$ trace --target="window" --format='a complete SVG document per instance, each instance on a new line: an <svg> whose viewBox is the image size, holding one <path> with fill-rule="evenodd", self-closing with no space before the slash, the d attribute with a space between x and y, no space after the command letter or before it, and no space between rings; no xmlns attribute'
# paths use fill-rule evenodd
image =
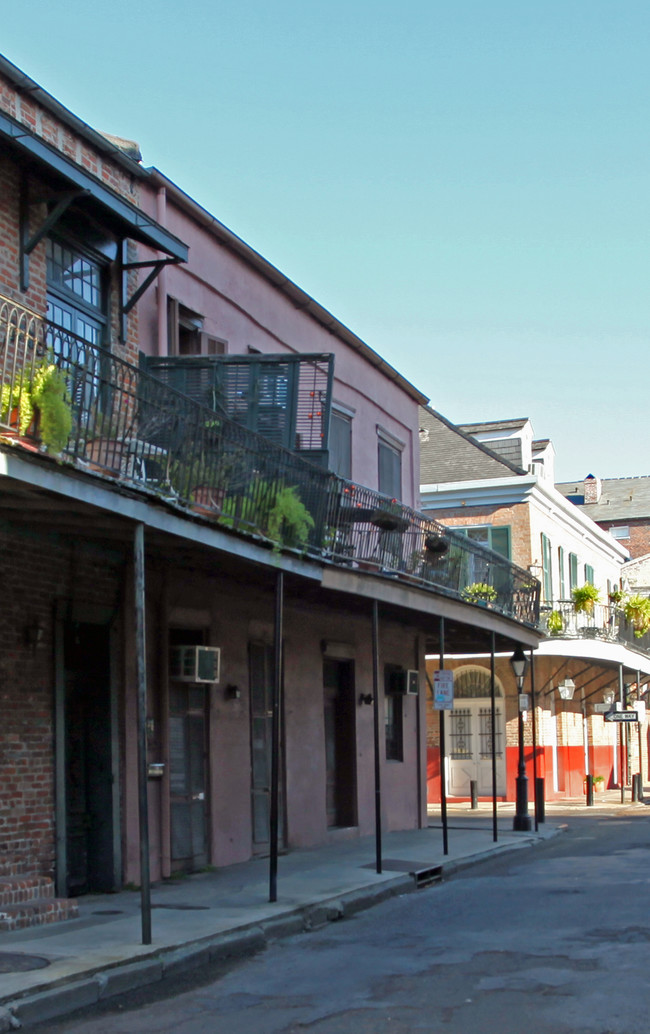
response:
<svg viewBox="0 0 650 1034"><path fill-rule="evenodd" d="M558 547L558 562L560 586L559 590L560 592L560 599L562 600L566 598L566 585L565 562L565 552L563 547Z"/></svg>
<svg viewBox="0 0 650 1034"><path fill-rule="evenodd" d="M509 526L494 526L486 525L484 526L468 527L455 529L474 541L476 541L498 553L508 559L511 559L511 530Z"/></svg>
<svg viewBox="0 0 650 1034"><path fill-rule="evenodd" d="M630 539L630 533L629 526L612 526L609 530L612 537L617 540Z"/></svg>
<svg viewBox="0 0 650 1034"><path fill-rule="evenodd" d="M226 342L208 334L203 330L203 317L182 304L176 298L168 297L168 354L174 356L215 355L222 355L226 353L227 347Z"/></svg>
<svg viewBox="0 0 650 1034"><path fill-rule="evenodd" d="M590 565L585 563L584 568L584 577L586 583L595 584L594 579L594 568Z"/></svg>
<svg viewBox="0 0 650 1034"><path fill-rule="evenodd" d="M106 321L104 281L102 265L74 245L50 236L46 241L47 297L47 317L49 322L95 345L101 344ZM51 344L57 350L57 337L53 334Z"/></svg>
<svg viewBox="0 0 650 1034"><path fill-rule="evenodd" d="M386 760L403 762L403 696L401 692L396 692L398 684L403 680L404 672L398 665L386 665L384 671L384 686L385 690L384 707L385 740Z"/></svg>
<svg viewBox="0 0 650 1034"><path fill-rule="evenodd" d="M542 560L543 570L543 585L544 597L547 602L551 601L553 597L553 589L551 559L551 544L549 538L542 532L541 537Z"/></svg>
<svg viewBox="0 0 650 1034"><path fill-rule="evenodd" d="M576 554L570 552L569 557L569 591L571 592L578 584L578 558Z"/></svg>
<svg viewBox="0 0 650 1034"><path fill-rule="evenodd" d="M377 426L378 442L378 486L379 492L392 498L401 499L402 493L402 452L404 445L390 433Z"/></svg>
<svg viewBox="0 0 650 1034"><path fill-rule="evenodd" d="M348 480L352 478L352 421L351 416L337 409L333 409L331 414L329 446L329 467L332 472Z"/></svg>

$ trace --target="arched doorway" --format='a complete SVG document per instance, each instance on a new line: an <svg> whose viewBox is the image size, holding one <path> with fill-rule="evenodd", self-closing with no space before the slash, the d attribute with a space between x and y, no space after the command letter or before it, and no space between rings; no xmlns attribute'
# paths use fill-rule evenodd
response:
<svg viewBox="0 0 650 1034"><path fill-rule="evenodd" d="M476 781L479 796L491 796L493 790L492 781L492 722L490 688L491 682L490 672L485 668L475 665L468 665L454 671L454 708L446 713L447 773L448 777L447 791L450 796L469 797L471 790L470 783ZM505 795L505 712L503 687L495 676L495 744L497 795Z"/></svg>

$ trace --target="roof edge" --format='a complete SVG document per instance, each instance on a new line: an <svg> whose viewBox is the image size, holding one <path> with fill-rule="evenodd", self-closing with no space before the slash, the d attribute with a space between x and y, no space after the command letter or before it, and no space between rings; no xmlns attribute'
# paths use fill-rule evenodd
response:
<svg viewBox="0 0 650 1034"><path fill-rule="evenodd" d="M153 183L165 188L177 204L217 238L222 245L229 249L268 280L273 286L288 297L296 308L308 313L320 325L353 348L421 405L426 405L429 399L366 343L282 272L185 192L156 167L150 167L146 171Z"/></svg>

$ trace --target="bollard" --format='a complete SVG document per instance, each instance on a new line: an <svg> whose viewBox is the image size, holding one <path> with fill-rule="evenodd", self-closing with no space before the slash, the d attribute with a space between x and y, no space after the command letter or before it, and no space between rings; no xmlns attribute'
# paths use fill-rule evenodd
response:
<svg viewBox="0 0 650 1034"><path fill-rule="evenodd" d="M471 809L474 810L478 809L478 784L476 780L471 780L470 783Z"/></svg>
<svg viewBox="0 0 650 1034"><path fill-rule="evenodd" d="M590 774L585 777L586 801L586 805L591 807L594 803L594 791L593 787L594 787L593 775Z"/></svg>
<svg viewBox="0 0 650 1034"><path fill-rule="evenodd" d="M633 774L632 779L632 797L631 795L632 802L639 802L640 799L639 786L641 779L640 774Z"/></svg>
<svg viewBox="0 0 650 1034"><path fill-rule="evenodd" d="M537 777L535 781L535 799L537 820L538 824L545 822L545 781L543 777Z"/></svg>

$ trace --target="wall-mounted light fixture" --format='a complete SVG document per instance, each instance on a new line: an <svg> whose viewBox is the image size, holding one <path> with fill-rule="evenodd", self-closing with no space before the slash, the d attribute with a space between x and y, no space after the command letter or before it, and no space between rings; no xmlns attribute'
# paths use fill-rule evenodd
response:
<svg viewBox="0 0 650 1034"><path fill-rule="evenodd" d="M573 700L575 689L575 684L573 680L569 678L565 678L557 687L560 698L564 700Z"/></svg>
<svg viewBox="0 0 650 1034"><path fill-rule="evenodd" d="M241 698L241 692L240 688L236 685L232 684L225 685L224 694L226 699L233 700Z"/></svg>
<svg viewBox="0 0 650 1034"><path fill-rule="evenodd" d="M359 694L359 705L371 705L373 702L373 694Z"/></svg>
<svg viewBox="0 0 650 1034"><path fill-rule="evenodd" d="M608 706L612 706L616 698L616 691L613 689L606 689L603 693L603 702Z"/></svg>
<svg viewBox="0 0 650 1034"><path fill-rule="evenodd" d="M44 635L44 627L38 618L35 618L25 626L23 630L24 645L31 649L35 648L42 642Z"/></svg>

